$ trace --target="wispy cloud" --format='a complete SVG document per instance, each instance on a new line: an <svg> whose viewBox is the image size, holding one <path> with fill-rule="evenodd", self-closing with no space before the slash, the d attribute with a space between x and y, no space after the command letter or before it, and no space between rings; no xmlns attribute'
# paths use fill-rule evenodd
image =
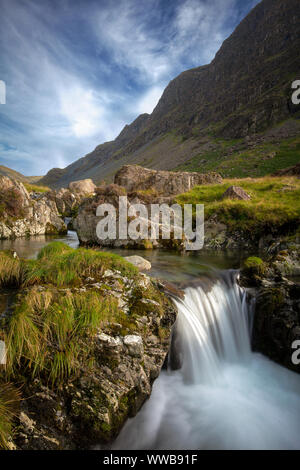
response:
<svg viewBox="0 0 300 470"><path fill-rule="evenodd" d="M124 0L116 1L77 0L76 4L70 0L1 0L1 28L0 32L1 52L0 78L6 82L6 105L0 105L0 163L14 168L27 174L42 174L55 166L65 166L90 151L100 143L114 138L126 123L131 122L138 114L152 111L168 82L184 69L200 65L210 61L225 38L244 15L259 0L175 0L171 2L164 0Z"/></svg>

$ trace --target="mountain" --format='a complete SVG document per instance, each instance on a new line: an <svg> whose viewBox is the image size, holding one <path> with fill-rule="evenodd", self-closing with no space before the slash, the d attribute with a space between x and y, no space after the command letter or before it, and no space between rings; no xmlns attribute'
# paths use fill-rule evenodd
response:
<svg viewBox="0 0 300 470"><path fill-rule="evenodd" d="M0 165L0 176L7 176L16 180L20 181L24 183L33 183L41 179L41 177L39 176L25 176L22 174L16 171L5 166Z"/></svg>
<svg viewBox="0 0 300 470"><path fill-rule="evenodd" d="M299 106L293 105L291 99L291 83L299 77L300 69L299 53L300 47L300 0L263 0L247 16L223 44L211 64L185 71L169 83L151 115L143 114L131 124L126 126L116 139L98 146L95 150L64 169L52 169L40 182L55 187L67 185L70 181L90 177L97 183L102 179L111 180L114 174L122 165L136 163L153 169L185 169L204 172L217 169L224 176L259 176L298 163L300 152L300 119Z"/></svg>

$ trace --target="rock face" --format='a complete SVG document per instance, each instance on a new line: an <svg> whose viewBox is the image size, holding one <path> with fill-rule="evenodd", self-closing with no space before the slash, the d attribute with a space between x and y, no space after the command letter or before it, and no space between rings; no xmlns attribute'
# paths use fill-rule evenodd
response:
<svg viewBox="0 0 300 470"><path fill-rule="evenodd" d="M46 185L65 186L75 178L92 178L96 182L112 175L125 163L134 163L158 169L172 170L203 151L201 142L205 141L206 153L213 151L217 141L208 139L213 134L217 137L223 137L231 139L248 137L264 131L280 122L290 118L297 112L297 107L291 103L291 84L299 72L298 52L300 47L300 4L298 0L262 0L223 43L211 64L185 71L170 82L151 115L141 115L129 126L125 127L119 136L113 141L97 146L94 151L62 170L53 170L41 181Z"/></svg>
<svg viewBox="0 0 300 470"><path fill-rule="evenodd" d="M78 194L82 196L85 195L93 194L95 192L96 186L91 179L85 179L83 180L75 181L70 183L68 188L71 192L72 193Z"/></svg>
<svg viewBox="0 0 300 470"><path fill-rule="evenodd" d="M246 200L250 200L251 198L243 189L243 188L236 186L232 186L228 188L222 196L222 199L231 199Z"/></svg>
<svg viewBox="0 0 300 470"><path fill-rule="evenodd" d="M288 251L281 251L264 263L260 258L252 257L247 260L244 267L241 272L241 282L243 286L255 288L255 312L253 326L253 334L252 341L253 349L266 355L271 359L296 372L300 373L300 364L293 363L292 356L294 351L293 347L293 343L300 340L300 286L291 279L287 279L284 275L297 275L300 271L299 247L295 249L295 245L288 255Z"/></svg>
<svg viewBox="0 0 300 470"><path fill-rule="evenodd" d="M66 227L63 221L59 216L56 206L54 202L45 198L34 201L29 195L22 183L7 177L0 177L1 195L0 230L0 238L4 239L34 235L62 233L66 232Z"/></svg>
<svg viewBox="0 0 300 470"><path fill-rule="evenodd" d="M184 240L171 238L165 239L160 238L143 240L142 236L136 239L127 238L122 240L118 235L119 231L119 197L126 195L125 188L114 184L97 188L95 197L85 199L79 207L77 216L73 222L73 226L77 233L79 239L82 244L90 245L111 246L118 248L132 248L147 249L163 247L180 250L184 249ZM96 215L97 207L102 204L111 204L116 209L116 225L117 231L115 240L109 238L102 240L98 239L96 228L102 217ZM137 191L127 194L127 212L131 205L142 203L150 215L150 204L172 203L172 197L162 197ZM150 235L151 223L149 219L144 219L146 227ZM157 228L160 233L164 230L164 226L160 223ZM174 226L171 226L171 235L174 230Z"/></svg>
<svg viewBox="0 0 300 470"><path fill-rule="evenodd" d="M54 190L43 195L38 199L43 199L52 201L55 203L58 213L65 217L71 217L74 210L79 204L82 198L76 196L69 190L65 188L61 188L60 190L56 191Z"/></svg>
<svg viewBox="0 0 300 470"><path fill-rule="evenodd" d="M216 173L201 174L201 173L176 172L158 171L149 169L136 165L125 165L115 175L114 183L125 188L129 192L139 190L150 190L166 196L171 196L189 191L191 189L196 185L202 185L222 183L222 177Z"/></svg>
<svg viewBox="0 0 300 470"><path fill-rule="evenodd" d="M151 264L149 261L142 257L141 256L133 255L134 256L125 257L125 260L131 263L135 266L141 271L150 270L151 268Z"/></svg>

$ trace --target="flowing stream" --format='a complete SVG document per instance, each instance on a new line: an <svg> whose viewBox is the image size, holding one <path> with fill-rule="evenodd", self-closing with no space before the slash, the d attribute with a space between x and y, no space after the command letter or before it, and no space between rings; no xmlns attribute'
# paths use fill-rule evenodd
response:
<svg viewBox="0 0 300 470"><path fill-rule="evenodd" d="M237 272L229 269L240 265L242 255L214 254L202 252L198 254L184 255L162 251L142 251L108 250L126 256L140 254L152 263L151 275L173 281L187 283L184 300L175 300L178 310L178 316L174 329L172 350L169 363L180 362L180 369L163 371L154 383L152 395L135 418L128 420L112 447L116 449L300 449L300 376L272 362L262 355L252 352L250 343L253 306L247 302L246 294L236 283ZM34 258L42 247L54 240L63 241L74 248L78 246L77 233L69 231L65 237L37 237L0 241L0 249L13 249L22 257ZM8 309L13 294L2 291L0 295L0 310Z"/></svg>
<svg viewBox="0 0 300 470"><path fill-rule="evenodd" d="M246 293L238 287L235 271L227 271L213 280L203 277L198 286L188 287L185 291L185 300L175 300L179 312L174 335L175 346L181 365L180 370L163 372L154 384L152 395L137 416L127 422L113 446L114 449L300 449L300 376L270 361L262 355L251 352L250 340L253 306L246 301Z"/></svg>

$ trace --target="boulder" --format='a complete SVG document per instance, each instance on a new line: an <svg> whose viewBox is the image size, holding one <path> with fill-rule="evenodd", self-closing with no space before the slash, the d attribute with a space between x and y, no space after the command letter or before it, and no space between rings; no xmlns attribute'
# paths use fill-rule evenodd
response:
<svg viewBox="0 0 300 470"><path fill-rule="evenodd" d="M86 179L82 180L76 181L69 183L68 189L73 193L83 195L93 194L95 192L96 186L91 179Z"/></svg>
<svg viewBox="0 0 300 470"><path fill-rule="evenodd" d="M125 188L129 192L139 190L149 190L154 191L158 194L166 196L174 195L186 192L193 188L196 185L202 185L222 183L222 177L216 173L209 173L203 174L195 172L180 172L160 171L149 169L136 165L125 165L115 175L114 183Z"/></svg>
<svg viewBox="0 0 300 470"><path fill-rule="evenodd" d="M235 200L233 199L240 200L250 200L251 198L243 189L243 188L236 186L230 186L221 197L223 199L230 199Z"/></svg>
<svg viewBox="0 0 300 470"><path fill-rule="evenodd" d="M59 216L56 205L54 201L46 198L42 198L37 200L33 200L22 183L7 177L0 177L2 207L0 213L0 239L14 238L33 235L37 235L63 233L67 230L63 220Z"/></svg>
<svg viewBox="0 0 300 470"><path fill-rule="evenodd" d="M151 264L149 261L142 257L141 256L133 255L134 256L125 257L125 260L131 263L135 266L141 271L150 270L151 268Z"/></svg>

